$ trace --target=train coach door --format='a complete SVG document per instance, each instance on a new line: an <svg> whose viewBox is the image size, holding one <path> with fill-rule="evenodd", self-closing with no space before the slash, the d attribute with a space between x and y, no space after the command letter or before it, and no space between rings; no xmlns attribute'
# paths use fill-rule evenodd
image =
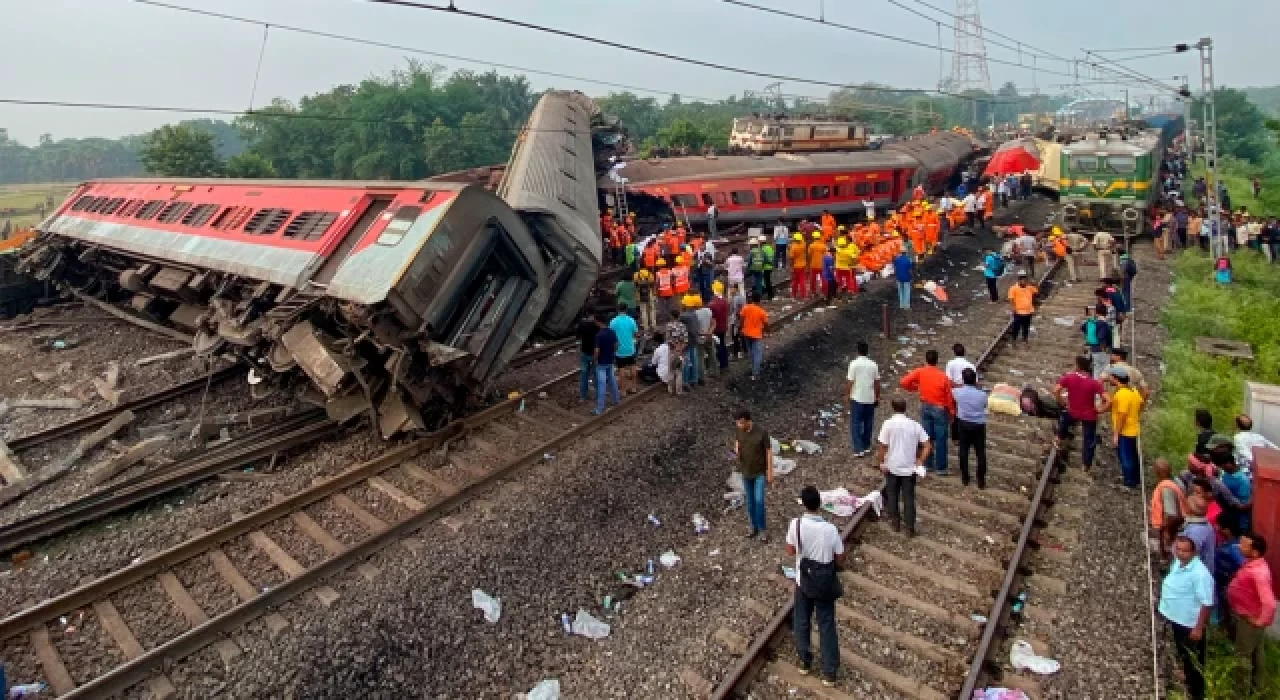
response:
<svg viewBox="0 0 1280 700"><path fill-rule="evenodd" d="M395 197L391 195L374 195L366 208L346 234L338 246L332 251L319 271L312 279L313 283L322 286L328 285L338 269L367 231L383 212L388 208Z"/></svg>

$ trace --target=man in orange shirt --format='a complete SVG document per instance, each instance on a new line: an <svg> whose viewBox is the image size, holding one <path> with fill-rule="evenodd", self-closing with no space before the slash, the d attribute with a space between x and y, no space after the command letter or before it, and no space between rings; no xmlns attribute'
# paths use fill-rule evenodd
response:
<svg viewBox="0 0 1280 700"><path fill-rule="evenodd" d="M947 476L947 443L949 424L956 410L951 381L938 366L938 351L930 348L925 355L926 364L908 373L900 382L901 389L918 393L922 404L921 425L933 443L938 446L924 465L937 475Z"/></svg>
<svg viewBox="0 0 1280 700"><path fill-rule="evenodd" d="M793 233L792 242L786 247L791 269L791 293L793 300L802 300L806 298L806 282L808 277L806 264L807 253L802 232Z"/></svg>
<svg viewBox="0 0 1280 700"><path fill-rule="evenodd" d="M941 226L940 218L937 212L930 207L924 214L925 238L927 252L932 253L938 245Z"/></svg>
<svg viewBox="0 0 1280 700"><path fill-rule="evenodd" d="M827 247L822 238L822 232L814 231L812 235L812 240L808 247L808 275L811 282L811 287L816 297L825 293L822 276L823 260Z"/></svg>
<svg viewBox="0 0 1280 700"><path fill-rule="evenodd" d="M752 370L752 381L759 378L763 352L763 336L768 320L768 314L760 305L761 297L758 292L752 291L749 298L749 303L738 312L741 323L741 334L746 344Z"/></svg>
<svg viewBox="0 0 1280 700"><path fill-rule="evenodd" d="M1038 291L1037 287L1030 284L1026 270L1019 270L1017 284L1010 287L1008 295L1013 315L1013 323L1011 331L1011 344L1015 344L1020 332L1024 343L1029 343L1029 333L1033 314L1035 310L1034 299Z"/></svg>
<svg viewBox="0 0 1280 700"><path fill-rule="evenodd" d="M828 211L824 210L820 220L821 224L822 240L825 243L829 243L836 233L836 221L834 216Z"/></svg>

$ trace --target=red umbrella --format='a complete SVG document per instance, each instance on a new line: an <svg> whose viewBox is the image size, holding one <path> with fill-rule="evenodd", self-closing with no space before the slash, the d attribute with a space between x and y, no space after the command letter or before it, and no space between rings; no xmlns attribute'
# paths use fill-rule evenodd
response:
<svg viewBox="0 0 1280 700"><path fill-rule="evenodd" d="M983 173L989 176L1023 172L1031 170L1037 170L1040 166L1039 153L1034 144L1021 141L1016 141L1003 144L992 157Z"/></svg>

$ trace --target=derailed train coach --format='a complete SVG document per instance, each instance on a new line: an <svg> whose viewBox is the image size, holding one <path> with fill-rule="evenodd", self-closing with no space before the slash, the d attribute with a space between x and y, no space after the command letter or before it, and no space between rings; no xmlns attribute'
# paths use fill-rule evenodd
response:
<svg viewBox="0 0 1280 700"><path fill-rule="evenodd" d="M596 280L600 259L589 102L554 92L538 108L556 128L537 127L538 113L521 135L503 189L511 204L475 184L199 179L134 179L85 182L38 229L38 235L21 250L20 271L71 291L129 305L149 317L190 331L198 356L231 353L249 364L257 377L283 385L303 373L324 396L331 414L340 418L373 411L383 436L440 425L478 396L539 327L553 332L568 327ZM573 124L568 102L588 114ZM545 154L558 152L568 155L548 166Z"/></svg>

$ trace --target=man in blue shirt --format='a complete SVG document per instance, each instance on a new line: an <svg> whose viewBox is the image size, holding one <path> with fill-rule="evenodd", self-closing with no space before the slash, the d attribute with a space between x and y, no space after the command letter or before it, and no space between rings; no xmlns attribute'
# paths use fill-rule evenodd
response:
<svg viewBox="0 0 1280 700"><path fill-rule="evenodd" d="M1187 697L1191 700L1203 700L1205 696L1205 683L1203 673L1206 656L1206 628L1214 603L1214 584L1212 575L1197 556L1196 544L1189 538L1181 535L1174 542L1174 560L1162 583L1159 607L1159 613L1170 623L1177 652L1182 664L1186 680Z"/></svg>
<svg viewBox="0 0 1280 700"><path fill-rule="evenodd" d="M605 411L606 395L611 392L615 406L620 404L620 399L615 371L616 354L618 346L618 339L616 334L606 323L606 316L601 312L595 318L598 330L595 340L594 356L596 368L596 385L597 389L596 406L592 415L599 415Z"/></svg>
<svg viewBox="0 0 1280 700"><path fill-rule="evenodd" d="M1000 301L998 290L998 279L1003 274L1004 262L1000 255L992 250L988 249L984 251L983 268L983 272L991 302L996 303Z"/></svg>
<svg viewBox="0 0 1280 700"><path fill-rule="evenodd" d="M900 309L909 310L910 306L912 275L914 263L910 256L904 248L892 259L894 274L897 285Z"/></svg>
<svg viewBox="0 0 1280 700"><path fill-rule="evenodd" d="M986 448L987 394L976 386L977 375L975 369L967 368L962 371L962 386L952 389L957 408L957 426L959 461L962 483L966 486L970 483L969 454L971 447L976 454L977 460L976 480L978 489L985 489L985 479L987 467Z"/></svg>
<svg viewBox="0 0 1280 700"><path fill-rule="evenodd" d="M635 393L638 389L636 374L636 347L635 340L639 329L626 304L619 301L617 315L610 321L609 327L615 334L617 343L616 352L616 363L617 372L621 375L620 388L623 393Z"/></svg>

